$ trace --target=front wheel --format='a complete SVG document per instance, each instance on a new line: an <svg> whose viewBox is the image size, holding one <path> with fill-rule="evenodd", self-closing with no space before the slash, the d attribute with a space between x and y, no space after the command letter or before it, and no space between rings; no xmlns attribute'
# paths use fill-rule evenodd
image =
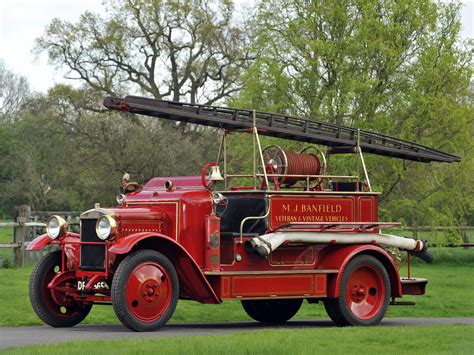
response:
<svg viewBox="0 0 474 355"><path fill-rule="evenodd" d="M111 292L113 308L120 321L127 327L135 331L153 331L163 326L171 317L176 307L179 295L179 282L174 266L166 256L154 250L139 250L128 256L120 263L113 278Z"/></svg>
<svg viewBox="0 0 474 355"><path fill-rule="evenodd" d="M264 323L283 323L289 320L297 313L301 306L303 299L274 299L272 300L242 300L241 302L244 309L249 316L255 320Z"/></svg>
<svg viewBox="0 0 474 355"><path fill-rule="evenodd" d="M379 324L386 312L389 304L391 291L389 275L381 262L373 256L367 255L360 255L355 257L348 263L343 272L340 283L340 295L336 298L324 300L324 305L329 316L338 326L357 325L362 325L366 326Z"/></svg>
<svg viewBox="0 0 474 355"><path fill-rule="evenodd" d="M48 325L55 327L71 327L79 323L86 318L92 308L92 304L83 304L76 301L67 295L67 290L73 290L75 286L75 279L65 279L53 289L49 289L48 285L51 281L61 270L61 251L55 251L43 257L34 267L30 277L29 290L30 301L33 309L39 318Z"/></svg>

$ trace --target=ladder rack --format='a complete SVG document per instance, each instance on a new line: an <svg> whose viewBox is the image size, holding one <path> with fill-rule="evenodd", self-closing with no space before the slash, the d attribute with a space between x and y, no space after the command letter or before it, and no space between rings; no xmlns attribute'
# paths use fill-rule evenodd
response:
<svg viewBox="0 0 474 355"><path fill-rule="evenodd" d="M378 133L360 130L345 126L279 114L241 109L236 109L153 99L135 96L128 96L121 98L108 96L104 100L104 106L110 109L124 111L143 115L195 124L215 127L232 131L253 128L255 115L255 125L261 135L276 137L328 146L330 154L356 152L358 146L365 153L370 153L380 155L428 163L433 162L460 162L460 157L439 151L419 144L413 143Z"/></svg>

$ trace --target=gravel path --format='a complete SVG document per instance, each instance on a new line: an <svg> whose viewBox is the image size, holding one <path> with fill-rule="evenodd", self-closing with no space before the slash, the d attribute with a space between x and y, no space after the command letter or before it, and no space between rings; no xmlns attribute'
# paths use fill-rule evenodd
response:
<svg viewBox="0 0 474 355"><path fill-rule="evenodd" d="M147 333L137 333L129 330L120 324L104 325L80 325L70 328L54 328L47 326L0 328L0 349L28 345L52 343L85 339L92 340L96 339L100 340L120 338L140 338L182 336L214 334L212 335L275 328L287 328L285 329L312 327L316 328L333 327L333 323L328 320L310 320L306 321L291 321L282 326L270 326L251 321L247 321L223 323L191 323L169 324L158 331ZM446 324L465 324L474 325L474 318L387 318L382 321L381 326L416 326Z"/></svg>

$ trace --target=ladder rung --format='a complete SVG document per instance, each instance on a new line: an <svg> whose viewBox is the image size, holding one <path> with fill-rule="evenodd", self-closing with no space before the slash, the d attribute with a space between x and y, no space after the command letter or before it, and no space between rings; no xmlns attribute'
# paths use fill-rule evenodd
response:
<svg viewBox="0 0 474 355"><path fill-rule="evenodd" d="M325 145L329 147L334 152L348 152L359 144L363 152L392 157L423 162L455 162L460 161L459 157L424 146L374 132L358 130L354 128L325 122L304 119L280 114L261 112L255 112L256 125L262 135L286 138L292 140ZM108 109L120 110L155 117L232 130L253 128L253 111L205 105L191 104L132 96L127 96L123 98L109 97L104 98L104 104Z"/></svg>

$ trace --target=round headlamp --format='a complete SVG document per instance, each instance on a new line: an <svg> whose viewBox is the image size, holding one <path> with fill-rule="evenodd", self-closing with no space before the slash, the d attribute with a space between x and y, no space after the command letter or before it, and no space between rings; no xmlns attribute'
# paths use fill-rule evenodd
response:
<svg viewBox="0 0 474 355"><path fill-rule="evenodd" d="M114 236L116 232L117 228L116 222L114 218L108 215L99 218L96 225L96 231L97 235L101 240L105 240L112 236Z"/></svg>
<svg viewBox="0 0 474 355"><path fill-rule="evenodd" d="M48 219L46 228L47 234L48 234L50 238L55 239L62 236L66 233L68 229L68 225L66 221L61 217L56 215L53 215Z"/></svg>

